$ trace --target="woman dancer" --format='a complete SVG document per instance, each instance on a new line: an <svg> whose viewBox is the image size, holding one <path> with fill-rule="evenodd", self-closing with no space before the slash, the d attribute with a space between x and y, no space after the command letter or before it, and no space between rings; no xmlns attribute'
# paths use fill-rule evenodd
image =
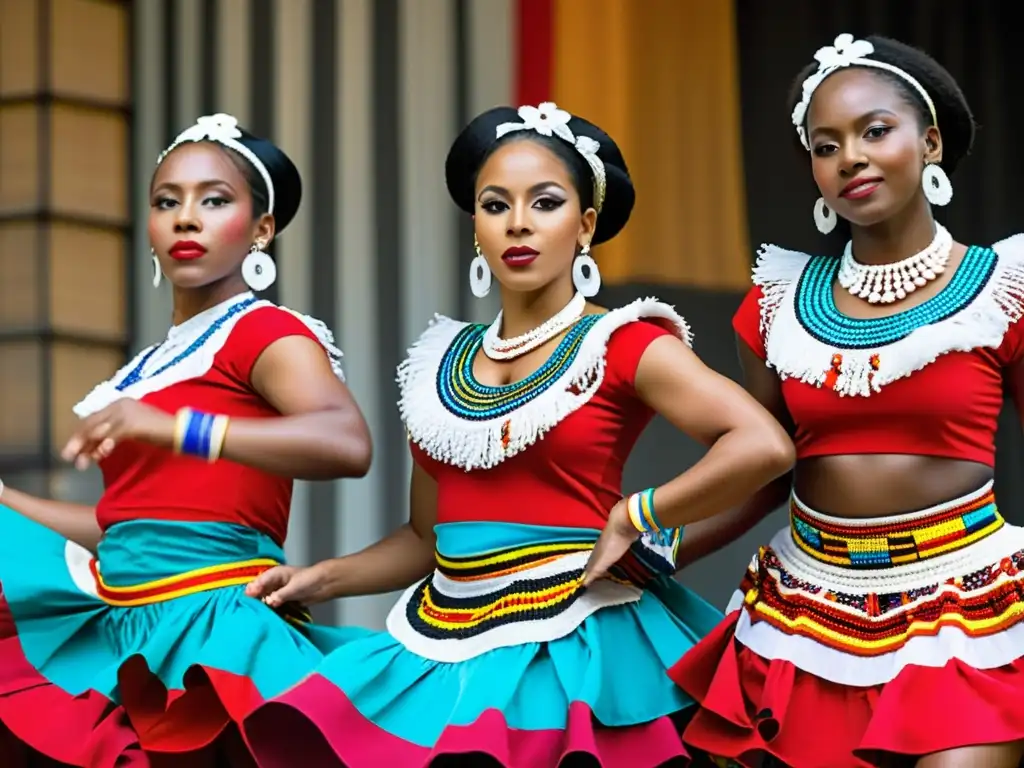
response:
<svg viewBox="0 0 1024 768"><path fill-rule="evenodd" d="M692 746L754 766L765 753L798 768L897 765L1014 768L1024 752L1024 714L1016 703L1024 691L1024 529L1004 523L992 494L994 439L1005 386L1024 405L1024 330L1019 321L1024 293L1024 239L1019 235L991 247L961 245L932 217L932 206L948 204L953 192L948 176L971 148L975 126L966 101L949 73L924 53L892 40L841 35L798 77L792 119L821 195L813 211L818 230L829 232L840 217L849 223L852 238L841 257L807 255L769 246L761 251L751 291L735 318L749 391L793 431L798 453L788 526L755 556L726 621L672 670L673 678L702 705L683 736ZM745 510L753 518L784 500L764 495Z"/></svg>
<svg viewBox="0 0 1024 768"><path fill-rule="evenodd" d="M298 171L275 145L240 130L231 116L215 114L183 132L161 156L150 187L149 235L154 254L154 286L164 277L174 286L174 322L165 341L144 351L74 408L83 421L63 452L81 468L97 461L107 488L95 509L37 499L6 487L0 495L0 580L16 633L0 644L0 720L21 744L63 763L112 768L132 756L146 763L135 742L147 753L182 753L183 765L200 766L218 759L213 748L200 752L262 699L280 692L308 673L348 633L309 625L303 611L281 605L275 610L242 594L244 584L282 561L293 478L326 479L365 474L372 448L364 420L343 382L339 354L325 325L256 298L248 289L264 290L274 281L275 265L264 249L296 214L302 192Z"/></svg>
<svg viewBox="0 0 1024 768"><path fill-rule="evenodd" d="M538 768L558 765L570 755L590 755L599 765L644 768L684 758L676 717L692 703L664 673L721 614L669 578L684 523L713 514L788 470L793 449L784 432L742 389L705 367L689 348L689 328L671 308L650 298L610 312L587 302L601 280L589 248L615 236L629 219L635 195L623 158L609 135L548 102L537 107L497 108L476 117L455 141L446 163L448 189L459 207L474 215L478 252L470 272L473 292L482 297L497 278L503 309L490 327L439 318L420 338L399 370L402 412L414 457L411 521L378 545L307 569L275 568L248 588L271 605L408 588L388 619L388 631L333 653L316 675L255 714L245 729L264 765L426 766L441 757L475 756L486 764ZM699 464L663 485L621 498L622 468L637 438L656 411L711 448Z"/></svg>

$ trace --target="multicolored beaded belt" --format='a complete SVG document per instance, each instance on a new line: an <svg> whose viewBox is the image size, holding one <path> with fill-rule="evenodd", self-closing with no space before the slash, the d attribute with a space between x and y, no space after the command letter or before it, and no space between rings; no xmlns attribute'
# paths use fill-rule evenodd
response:
<svg viewBox="0 0 1024 768"><path fill-rule="evenodd" d="M967 547L1000 529L1005 524L995 504L994 494L990 484L984 491L955 502L918 513L881 519L853 520L822 516L804 505L794 496L790 499L790 529L793 540L805 553L817 560L837 566L858 569L884 569L939 556Z"/></svg>
<svg viewBox="0 0 1024 768"><path fill-rule="evenodd" d="M567 556L592 550L594 541L580 540L510 548L476 557L449 558L437 553L437 573L454 584L467 584L466 593L459 595L447 594L435 585L436 576L423 581L407 608L407 617L411 625L427 637L473 636L496 626L515 621L544 619L565 610L579 595L583 568L558 569L539 577L536 571ZM496 589L479 591L470 587L469 583L494 581L502 585Z"/></svg>
<svg viewBox="0 0 1024 768"><path fill-rule="evenodd" d="M584 591L580 587L587 558L595 543L592 537L512 547L471 557L448 557L436 552L437 566L436 573L420 584L406 606L406 619L415 630L428 638L471 637L505 624L551 618L567 610ZM619 584L641 588L664 573L674 570L674 562L663 561L669 550L674 554L679 538L677 533L674 539L658 547L642 538L610 571L609 579Z"/></svg>
<svg viewBox="0 0 1024 768"><path fill-rule="evenodd" d="M281 563L269 558L262 558L214 565L151 581L129 586L113 586L104 581L95 557L88 565L95 581L97 596L109 605L119 607L132 607L150 605L186 596L227 587L245 585L256 579L259 575ZM295 605L290 605L280 612L289 620L308 621L310 616L305 608Z"/></svg>

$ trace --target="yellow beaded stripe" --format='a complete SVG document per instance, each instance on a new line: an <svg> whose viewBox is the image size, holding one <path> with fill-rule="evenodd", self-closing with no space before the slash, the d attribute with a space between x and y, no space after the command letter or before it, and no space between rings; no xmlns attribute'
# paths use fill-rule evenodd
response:
<svg viewBox="0 0 1024 768"><path fill-rule="evenodd" d="M502 619L528 612L545 611L561 605L575 596L581 582L580 574L564 574L560 581L548 587L534 590L515 591L492 600L483 605L465 608L437 604L433 596L433 591L428 586L422 593L417 612L419 620L436 629L453 631L477 629L484 623L498 623Z"/></svg>
<svg viewBox="0 0 1024 768"><path fill-rule="evenodd" d="M940 511L916 521L861 526L826 523L819 518L807 514L795 500L791 500L790 511L792 540L808 555L820 561L834 565L857 568L885 568L934 557L967 547L1000 529L1005 523L995 504L993 493L988 493L957 507Z"/></svg>
<svg viewBox="0 0 1024 768"><path fill-rule="evenodd" d="M180 574L126 587L109 585L104 580L94 558L89 564L96 583L98 596L107 604L122 607L148 605L219 588L248 584L264 571L281 564L272 559L261 558L251 560L217 565L196 569Z"/></svg>
<svg viewBox="0 0 1024 768"><path fill-rule="evenodd" d="M486 579L525 571L554 560L564 555L593 549L594 541L580 541L543 544L504 550L477 557L458 558L446 557L439 552L435 553L439 569L447 578L458 581L472 581Z"/></svg>
<svg viewBox="0 0 1024 768"><path fill-rule="evenodd" d="M539 569L540 566L593 550L594 537L545 542L488 551L475 555L456 557L436 552L437 571L418 586L405 608L406 619L415 630L426 637L438 639L475 636L498 626L555 617L571 606L582 592L583 562L578 556L561 568ZM442 579L454 583L475 584L465 591L438 588L437 582ZM481 586L492 580L498 582L489 590Z"/></svg>
<svg viewBox="0 0 1024 768"><path fill-rule="evenodd" d="M793 634L808 635L828 646L860 655L879 655L902 647L913 636L933 636L944 626L957 626L971 636L982 636L993 634L1017 623L1024 617L1024 603L1014 602L1000 614L977 620L968 619L958 613L944 613L940 618L930 621L920 621L912 618L903 632L876 639L855 638L815 620L812 616L804 614L792 618L756 599L753 605L755 612L769 620L772 624L788 630Z"/></svg>
<svg viewBox="0 0 1024 768"><path fill-rule="evenodd" d="M749 569L740 588L745 591L745 603L753 621L763 621L788 634L806 637L820 644L852 655L868 657L893 652L914 636L934 636L944 627L956 627L969 637L980 637L999 633L1024 620L1024 551L1015 552L995 563L928 585L887 593L883 583L877 592L848 593L826 586L806 581L789 573L774 551L767 547L760 550L757 567Z"/></svg>

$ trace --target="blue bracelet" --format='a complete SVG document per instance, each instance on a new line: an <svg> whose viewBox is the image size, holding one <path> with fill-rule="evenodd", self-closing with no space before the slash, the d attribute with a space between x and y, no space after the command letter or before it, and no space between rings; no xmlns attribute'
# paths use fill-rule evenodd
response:
<svg viewBox="0 0 1024 768"><path fill-rule="evenodd" d="M187 414L187 419L184 427L179 451L184 454L205 458L209 458L212 432L215 416L211 414L189 410Z"/></svg>
<svg viewBox="0 0 1024 768"><path fill-rule="evenodd" d="M654 489L650 488L634 494L627 500L627 507L630 518L636 528L642 533L650 533L659 531L663 528L656 514L654 506Z"/></svg>

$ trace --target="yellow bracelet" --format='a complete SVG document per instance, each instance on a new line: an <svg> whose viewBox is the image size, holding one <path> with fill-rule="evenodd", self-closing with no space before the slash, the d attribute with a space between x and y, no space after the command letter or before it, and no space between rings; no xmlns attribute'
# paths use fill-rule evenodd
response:
<svg viewBox="0 0 1024 768"><path fill-rule="evenodd" d="M176 413L173 437L173 453L181 455L187 426L192 413L191 408L180 408Z"/></svg>
<svg viewBox="0 0 1024 768"><path fill-rule="evenodd" d="M654 489L650 488L643 491L630 495L627 500L627 508L630 519L635 528L642 533L648 533L660 531L662 527L654 511Z"/></svg>
<svg viewBox="0 0 1024 768"><path fill-rule="evenodd" d="M215 462L220 458L223 449L230 420L229 416L220 415L215 418L211 431L210 450L208 460L211 464Z"/></svg>

